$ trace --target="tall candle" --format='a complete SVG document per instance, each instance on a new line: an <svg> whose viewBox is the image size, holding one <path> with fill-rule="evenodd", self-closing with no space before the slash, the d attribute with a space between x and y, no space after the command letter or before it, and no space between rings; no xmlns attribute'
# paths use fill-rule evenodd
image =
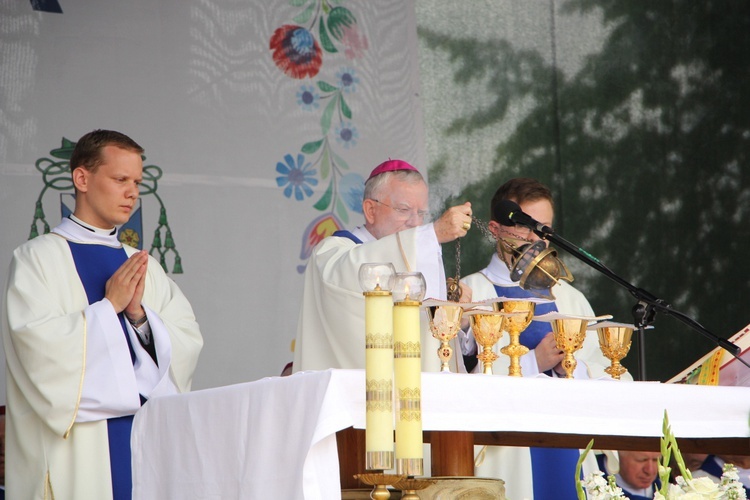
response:
<svg viewBox="0 0 750 500"><path fill-rule="evenodd" d="M387 470L393 468L393 415L392 398L394 360L393 355L393 305L391 293L386 291L365 292L366 369L366 469L371 470Z"/></svg>
<svg viewBox="0 0 750 500"><path fill-rule="evenodd" d="M409 476L418 476L423 474L423 438L421 412L421 354L420 301L424 293L424 279L420 273L405 273L397 276L394 288L393 327L394 337L394 379L396 394L396 438L395 453L397 473ZM406 280L403 286L399 286L399 278Z"/></svg>
<svg viewBox="0 0 750 500"><path fill-rule="evenodd" d="M393 324L392 316L393 311L391 290L394 282L395 270L391 263L366 263L361 266L359 272L359 280L365 299L365 343L366 415L366 470L388 470L393 468Z"/></svg>

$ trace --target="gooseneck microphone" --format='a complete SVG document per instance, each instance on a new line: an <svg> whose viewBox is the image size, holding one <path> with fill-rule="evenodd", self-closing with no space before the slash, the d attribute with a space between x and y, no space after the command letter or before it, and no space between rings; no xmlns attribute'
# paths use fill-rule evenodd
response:
<svg viewBox="0 0 750 500"><path fill-rule="evenodd" d="M545 234L553 234L554 232L551 228L541 223L522 211L518 204L510 200L502 200L497 206L494 211L493 216L500 224L507 226L513 226L520 225Z"/></svg>

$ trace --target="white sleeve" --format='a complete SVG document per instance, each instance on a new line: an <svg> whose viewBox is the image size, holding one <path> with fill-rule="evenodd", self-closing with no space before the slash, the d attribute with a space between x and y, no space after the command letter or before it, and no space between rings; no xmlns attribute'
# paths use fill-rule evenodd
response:
<svg viewBox="0 0 750 500"><path fill-rule="evenodd" d="M442 257L442 248L438 241L435 233L433 224L432 223L416 228L416 242L418 269L413 270L421 272L424 275L427 285L425 298L435 298L441 300L445 300L447 296L446 287L446 279Z"/></svg>

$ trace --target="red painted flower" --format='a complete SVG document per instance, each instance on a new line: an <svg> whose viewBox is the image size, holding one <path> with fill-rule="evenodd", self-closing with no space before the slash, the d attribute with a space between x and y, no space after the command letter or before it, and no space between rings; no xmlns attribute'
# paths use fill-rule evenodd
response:
<svg viewBox="0 0 750 500"><path fill-rule="evenodd" d="M325 238L332 235L336 231L342 229L343 225L337 217L329 212L318 217L311 222L303 233L302 244L300 255L301 260L307 260L310 256L314 247ZM301 274L307 264L298 266L298 270Z"/></svg>
<svg viewBox="0 0 750 500"><path fill-rule="evenodd" d="M276 65L287 75L293 78L299 79L316 76L322 63L321 49L317 41L307 29L294 25L284 25L276 29L270 40L270 48L273 52L273 58Z"/></svg>

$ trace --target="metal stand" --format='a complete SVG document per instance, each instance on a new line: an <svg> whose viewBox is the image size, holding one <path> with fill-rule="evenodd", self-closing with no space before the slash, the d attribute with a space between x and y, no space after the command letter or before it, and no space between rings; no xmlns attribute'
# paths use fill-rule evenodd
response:
<svg viewBox="0 0 750 500"><path fill-rule="evenodd" d="M558 235L545 225L542 230L535 225L528 225L540 238L553 242L556 247L564 250L625 288L639 301L633 308L634 323L638 330L638 359L640 380L646 380L645 359L645 342L644 328L654 321L657 312L668 314L706 337L718 346L726 350L744 365L750 368L749 364L740 358L740 348L729 340L721 338L709 331L690 317L673 309L669 304L643 289L636 287L613 272L592 255L582 249L577 247Z"/></svg>

